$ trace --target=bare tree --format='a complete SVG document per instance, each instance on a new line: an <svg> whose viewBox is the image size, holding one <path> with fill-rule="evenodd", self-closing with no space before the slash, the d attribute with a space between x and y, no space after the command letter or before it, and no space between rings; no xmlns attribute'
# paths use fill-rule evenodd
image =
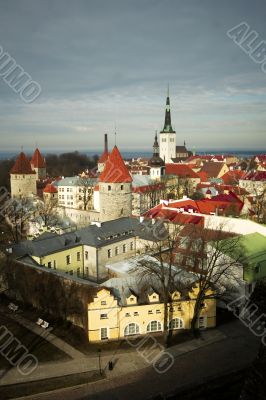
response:
<svg viewBox="0 0 266 400"><path fill-rule="evenodd" d="M243 250L240 245L240 237L229 233L225 233L222 225L218 226L216 230L211 230L206 227L195 225L190 225L186 227L186 231L182 233L185 239L177 245L176 252L176 260L183 269L190 272L195 276L198 287L198 293L196 294L194 311L191 323L191 330L195 335L197 331L197 325L201 310L204 306L204 300L213 296L214 289L216 298L230 299L234 291L238 276L236 266L241 260L243 256Z"/></svg>
<svg viewBox="0 0 266 400"><path fill-rule="evenodd" d="M87 210L92 208L93 190L93 184L90 178L83 176L85 177L80 177L78 181L79 190L77 195L78 199L77 200L81 201L83 210Z"/></svg>
<svg viewBox="0 0 266 400"><path fill-rule="evenodd" d="M136 267L134 269L138 274L141 284L148 280L157 282L164 306L164 320L163 325L164 339L166 344L169 345L169 332L168 327L169 305L171 302L170 292L176 289L177 277L181 271L175 267L175 256L176 242L180 232L183 227L176 224L172 226L162 220L160 220L153 224L151 222L147 225L148 235L150 238L145 244L145 252L153 257L153 259L144 259L138 262Z"/></svg>
<svg viewBox="0 0 266 400"><path fill-rule="evenodd" d="M255 211L257 222L260 223L265 224L266 222L266 188L262 189L264 190L259 191L256 193L255 202Z"/></svg>
<svg viewBox="0 0 266 400"><path fill-rule="evenodd" d="M38 201L36 205L36 215L40 217L46 227L50 224L54 223L54 222L57 218L57 203L55 199L45 199L45 201Z"/></svg>
<svg viewBox="0 0 266 400"><path fill-rule="evenodd" d="M14 199L9 199L2 205L1 210L1 224L5 227L5 231L7 236L11 236L13 241L17 243L21 240L26 237L27 229L29 221L35 214L36 210L31 200L25 198L19 199L12 198Z"/></svg>

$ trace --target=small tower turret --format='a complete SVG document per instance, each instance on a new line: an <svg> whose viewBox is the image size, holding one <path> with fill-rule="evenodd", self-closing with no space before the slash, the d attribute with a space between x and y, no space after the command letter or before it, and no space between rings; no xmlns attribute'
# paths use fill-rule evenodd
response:
<svg viewBox="0 0 266 400"><path fill-rule="evenodd" d="M109 156L108 160L106 161L104 169L99 178L99 187L100 209L100 220L101 222L118 219L119 218L131 216L132 210L132 178L122 158L117 146L115 146Z"/></svg>
<svg viewBox="0 0 266 400"><path fill-rule="evenodd" d="M31 160L31 165L32 169L36 172L36 179L38 180L42 180L46 178L46 163L44 158L41 154L38 148L36 148Z"/></svg>
<svg viewBox="0 0 266 400"><path fill-rule="evenodd" d="M23 152L21 152L18 157L15 163L10 172L11 194L12 198L25 198L33 196L31 195L36 195L37 191L36 182L36 174L34 170L32 170L31 165L29 160Z"/></svg>
<svg viewBox="0 0 266 400"><path fill-rule="evenodd" d="M153 179L160 179L163 174L164 176L165 172L165 164L161 157L160 159L159 152L159 146L157 136L157 131L155 134L155 138L153 146L153 156L149 161L148 165L150 166L150 177Z"/></svg>

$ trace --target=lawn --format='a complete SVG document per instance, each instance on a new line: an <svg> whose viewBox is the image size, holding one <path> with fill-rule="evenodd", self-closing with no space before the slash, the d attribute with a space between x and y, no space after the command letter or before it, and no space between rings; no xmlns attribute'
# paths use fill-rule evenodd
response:
<svg viewBox="0 0 266 400"><path fill-rule="evenodd" d="M16 322L8 315L8 312L4 312L1 307L0 314L0 326L6 327L14 336L17 339L27 348L30 353L37 357L39 362L43 362L64 360L68 360L71 358L59 349L44 339L44 338L37 335L27 329ZM0 354L0 369L4 369L10 366L9 362Z"/></svg>

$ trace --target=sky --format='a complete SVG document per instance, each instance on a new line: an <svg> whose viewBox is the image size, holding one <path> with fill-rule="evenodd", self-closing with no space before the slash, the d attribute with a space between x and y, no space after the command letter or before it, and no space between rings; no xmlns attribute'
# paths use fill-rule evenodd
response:
<svg viewBox="0 0 266 400"><path fill-rule="evenodd" d="M117 144L121 150L151 150L155 130L161 131L164 121L164 110L168 83L170 87L172 122L177 134L177 144L182 144L185 139L188 148L195 151L202 149L266 149L265 139L266 121L266 73L225 33L243 21L258 34L258 39L266 40L266 4L265 0L138 0L22 0L0 0L0 46L41 86L41 93L36 100L28 104L0 77L0 151L19 151L22 145L27 152L37 146L45 151L102 151L104 133L109 133L109 146L114 145L115 131Z"/></svg>

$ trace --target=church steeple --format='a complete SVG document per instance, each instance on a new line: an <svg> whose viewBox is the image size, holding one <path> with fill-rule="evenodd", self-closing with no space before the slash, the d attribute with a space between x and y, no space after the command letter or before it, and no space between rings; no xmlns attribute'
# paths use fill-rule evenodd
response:
<svg viewBox="0 0 266 400"><path fill-rule="evenodd" d="M159 146L157 136L157 130L155 133L155 138L153 146L153 157L159 157Z"/></svg>
<svg viewBox="0 0 266 400"><path fill-rule="evenodd" d="M169 84L168 86L166 102L165 117L164 127L162 131L163 132L168 133L166 132L173 133L175 132L172 127L171 122L171 118L170 103L169 88Z"/></svg>

